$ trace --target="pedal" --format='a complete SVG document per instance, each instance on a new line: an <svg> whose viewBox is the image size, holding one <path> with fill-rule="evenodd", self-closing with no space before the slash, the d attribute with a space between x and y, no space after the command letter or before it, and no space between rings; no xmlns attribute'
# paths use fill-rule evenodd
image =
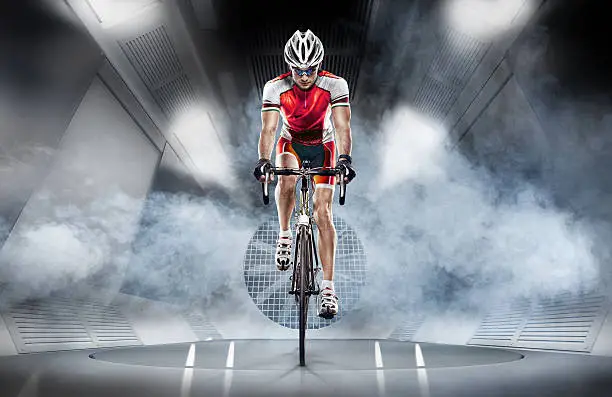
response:
<svg viewBox="0 0 612 397"><path fill-rule="evenodd" d="M319 317L329 320L333 318L335 315L328 310L330 309L326 309L325 312L319 312Z"/></svg>

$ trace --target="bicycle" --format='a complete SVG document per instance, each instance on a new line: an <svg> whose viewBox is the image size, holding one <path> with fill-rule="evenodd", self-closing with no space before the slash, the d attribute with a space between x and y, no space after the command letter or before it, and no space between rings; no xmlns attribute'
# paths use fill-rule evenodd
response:
<svg viewBox="0 0 612 397"><path fill-rule="evenodd" d="M296 202L296 209L295 213L296 219L296 247L294 253L292 284L289 294L294 295L298 306L299 320L299 354L300 366L305 366L305 336L307 325L308 301L310 296L320 294L320 288L315 278L320 270L313 230L314 219L312 215L310 197L310 186L315 175L328 176L334 176L338 178L340 187L339 201L340 205L344 205L345 201L346 186L342 168L326 168L322 167L310 168L310 161L303 161L301 168L280 168L269 166L264 168L265 180L262 184L262 191L264 204L269 204L269 195L268 188L271 175L293 175L298 176L297 182L301 181L300 195ZM316 266L313 267L313 257Z"/></svg>

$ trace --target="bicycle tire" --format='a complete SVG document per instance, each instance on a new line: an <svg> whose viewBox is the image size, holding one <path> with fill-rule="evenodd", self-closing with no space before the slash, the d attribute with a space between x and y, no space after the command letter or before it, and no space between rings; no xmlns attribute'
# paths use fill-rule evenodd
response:
<svg viewBox="0 0 612 397"><path fill-rule="evenodd" d="M305 366L305 342L306 334L310 284L309 281L309 272L310 272L312 256L310 236L306 227L301 227L298 234L299 240L298 246L300 251L299 253L300 263L299 275L300 279L298 284L299 288L299 352L300 366Z"/></svg>

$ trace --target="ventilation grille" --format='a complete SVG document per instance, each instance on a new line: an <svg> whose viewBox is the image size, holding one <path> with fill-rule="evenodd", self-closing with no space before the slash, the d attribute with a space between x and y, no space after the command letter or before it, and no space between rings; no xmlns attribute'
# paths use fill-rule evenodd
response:
<svg viewBox="0 0 612 397"><path fill-rule="evenodd" d="M168 118L172 118L181 112L188 110L195 101L195 93L193 87L182 66L164 26L161 26L153 30L128 41L120 44L126 56L143 81L162 110Z"/></svg>
<svg viewBox="0 0 612 397"><path fill-rule="evenodd" d="M98 347L122 346L137 345L141 344L133 329L125 317L117 308L93 303L84 303L80 309L82 317L93 339Z"/></svg>
<svg viewBox="0 0 612 397"><path fill-rule="evenodd" d="M167 116L178 114L180 111L188 109L195 102L195 94L190 82L186 75L183 75L174 80L173 80L156 90L154 95L161 108L163 109Z"/></svg>
<svg viewBox="0 0 612 397"><path fill-rule="evenodd" d="M389 339L393 339L403 341L411 341L418 330L424 322L424 316L417 316L419 317L409 319L404 321L390 334Z"/></svg>
<svg viewBox="0 0 612 397"><path fill-rule="evenodd" d="M12 306L3 316L18 352L22 353L118 346L135 345L141 345L140 341L125 318L116 308L89 302L72 301L59 298L54 298L39 302L35 301L27 302Z"/></svg>
<svg viewBox="0 0 612 397"><path fill-rule="evenodd" d="M469 344L474 344L577 351L591 351L593 345L607 312L607 299L603 296L594 295L576 296L562 295L553 300L543 301L531 306L525 304L514 307L514 310L504 311L499 309L489 314L482 323L474 337L470 340Z"/></svg>
<svg viewBox="0 0 612 397"><path fill-rule="evenodd" d="M220 334L211 322L207 320L205 316L199 313L189 313L185 315L185 316L193 332L195 333L199 340L223 339L222 335Z"/></svg>
<svg viewBox="0 0 612 397"><path fill-rule="evenodd" d="M255 54L250 57L251 65L258 93L261 97L265 83L270 80L286 72L287 72L287 67L284 61L282 54L278 54L274 55L270 54Z"/></svg>
<svg viewBox="0 0 612 397"><path fill-rule="evenodd" d="M360 0L354 2L353 13L351 17L336 24L318 24L315 20L309 28L321 39L325 48L325 57L323 65L323 69L342 77L348 82L351 99L356 98L356 89L359 71L367 36L367 29L371 18L374 5L374 0ZM284 46L287 40L295 31L296 27L272 26L254 35L250 44L250 63L257 90L260 96L266 82L288 71L283 55Z"/></svg>
<svg viewBox="0 0 612 397"><path fill-rule="evenodd" d="M432 61L426 74L417 90L414 100L414 106L422 112L434 118L443 119L447 114L466 85L487 51L488 45L469 36L448 28L444 33L440 42L439 47Z"/></svg>
<svg viewBox="0 0 612 397"><path fill-rule="evenodd" d="M518 338L516 346L525 347L577 350L586 350L590 351L605 316L605 305L606 299L602 296L592 296L584 298L566 298L553 302L542 303L534 308L529 317Z"/></svg>
<svg viewBox="0 0 612 397"><path fill-rule="evenodd" d="M510 305L503 305L492 309L482 322L476 333L468 344L492 345L497 346L511 346L514 342L523 326L530 309L529 302L525 301L517 302Z"/></svg>

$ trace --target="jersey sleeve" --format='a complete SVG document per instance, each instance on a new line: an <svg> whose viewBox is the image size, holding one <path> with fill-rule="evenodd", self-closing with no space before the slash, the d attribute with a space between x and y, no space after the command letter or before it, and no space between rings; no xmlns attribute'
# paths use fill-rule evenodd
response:
<svg viewBox="0 0 612 397"><path fill-rule="evenodd" d="M280 111L280 91L278 85L278 81L271 80L267 82L264 87L262 97L262 112L267 111Z"/></svg>
<svg viewBox="0 0 612 397"><path fill-rule="evenodd" d="M349 101L349 92L348 85L345 79L341 78L336 78L338 79L334 79L334 83L330 90L331 98L331 107L340 106L350 106Z"/></svg>

